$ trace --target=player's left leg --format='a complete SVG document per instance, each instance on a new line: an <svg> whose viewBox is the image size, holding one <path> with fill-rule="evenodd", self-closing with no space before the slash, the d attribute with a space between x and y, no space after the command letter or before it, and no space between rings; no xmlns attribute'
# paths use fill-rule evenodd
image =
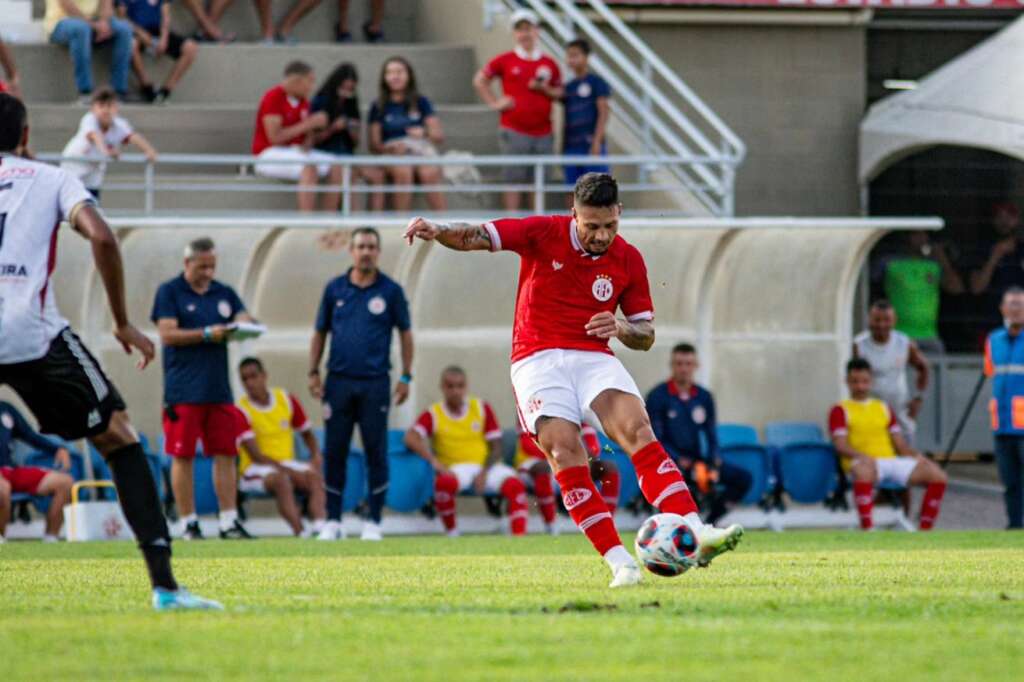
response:
<svg viewBox="0 0 1024 682"><path fill-rule="evenodd" d="M236 407L230 404L206 405L206 414L201 437L206 453L213 455L213 482L218 504L219 535L223 539L251 539L251 536L239 520L237 508L238 492L238 440L248 427L244 417Z"/></svg>
<svg viewBox="0 0 1024 682"><path fill-rule="evenodd" d="M491 466L487 471L485 481L485 488L487 492L500 494L506 500L511 534L514 536L525 535L527 529L528 511L525 486L518 477L515 470L503 463L500 462Z"/></svg>
<svg viewBox="0 0 1024 682"><path fill-rule="evenodd" d="M387 428L388 412L391 398L389 378L386 376L365 381L357 409L359 428L366 458L368 490L368 521L364 524L361 536L362 540L377 541L382 539L381 521L389 483L389 473L387 455Z"/></svg>
<svg viewBox="0 0 1024 682"><path fill-rule="evenodd" d="M307 495L309 514L312 520L311 534L318 535L326 522L326 495L324 482L322 474L305 463L291 463L286 462L285 467L294 487ZM301 467L297 467L293 464L301 464Z"/></svg>
<svg viewBox="0 0 1024 682"><path fill-rule="evenodd" d="M948 482L948 476L936 463L922 456L917 456L915 465L911 473L908 481L910 485L924 487L925 491L920 511L919 528L923 530L930 530L933 526L938 517L942 501Z"/></svg>
<svg viewBox="0 0 1024 682"><path fill-rule="evenodd" d="M288 472L279 470L266 476L263 481L266 492L274 497L280 515L289 526L295 536L301 535L303 528L301 514L295 501L295 490Z"/></svg>
<svg viewBox="0 0 1024 682"><path fill-rule="evenodd" d="M735 524L725 529L718 529L701 521L696 504L678 468L655 437L643 402L637 393L610 388L602 391L591 401L590 407L597 415L606 433L629 454L636 470L642 493L651 505L663 513L673 513L682 516L696 533L699 543L699 564L706 565L718 555L735 548L743 534L743 528Z"/></svg>
<svg viewBox="0 0 1024 682"><path fill-rule="evenodd" d="M50 504L46 516L45 530L43 538L44 542L52 542L56 541L63 523L63 508L70 503L73 480L67 473L53 471L46 474L40 481L35 491L35 495L51 497Z"/></svg>

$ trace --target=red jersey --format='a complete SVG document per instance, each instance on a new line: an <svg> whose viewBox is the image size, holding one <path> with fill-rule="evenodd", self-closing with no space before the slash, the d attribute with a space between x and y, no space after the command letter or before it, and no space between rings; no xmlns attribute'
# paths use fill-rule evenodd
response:
<svg viewBox="0 0 1024 682"><path fill-rule="evenodd" d="M614 313L619 307L629 321L653 320L653 307L645 263L639 251L617 235L608 250L600 256L594 256L584 251L577 237L575 221L569 216L536 216L523 219L504 219L485 224L492 243L492 250L507 250L517 252L521 258L511 357L514 362L546 349L580 350L609 353L608 340L587 335L585 326L595 314L604 311Z"/></svg>
<svg viewBox="0 0 1024 682"><path fill-rule="evenodd" d="M538 137L552 134L551 114L552 100L541 92L529 89L529 84L535 78L539 78L555 88L561 85L561 77L557 63L538 49L532 55L518 49L497 55L484 68L484 74L489 78L501 78L503 94L513 99L513 107L500 113L500 126L521 134Z"/></svg>
<svg viewBox="0 0 1024 682"><path fill-rule="evenodd" d="M277 85L266 92L261 99L256 116L256 123L252 143L252 154L257 155L272 145L267 136L264 125L264 117L270 115L280 116L282 128L294 125L302 121L308 115L310 106L308 100L294 98L288 95L282 85ZM299 135L286 142L284 146L301 145L305 140L305 135Z"/></svg>

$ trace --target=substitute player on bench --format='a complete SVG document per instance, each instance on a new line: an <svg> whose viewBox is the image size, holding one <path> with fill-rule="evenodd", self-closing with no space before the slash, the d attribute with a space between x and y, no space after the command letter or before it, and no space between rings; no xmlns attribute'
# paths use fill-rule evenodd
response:
<svg viewBox="0 0 1024 682"><path fill-rule="evenodd" d="M477 397L468 395L468 384L465 371L456 365L443 369L440 383L443 399L433 404L422 413L404 437L405 446L428 461L435 470L435 506L449 536L456 536L456 496L462 491L502 496L506 499L511 535L522 535L526 533L528 512L525 487L513 469L502 462L501 430L491 406Z"/></svg>
<svg viewBox="0 0 1024 682"><path fill-rule="evenodd" d="M608 174L588 173L575 183L572 216L537 216L478 224L434 222L418 217L411 220L405 234L410 244L416 238L439 243L454 250L509 250L520 254L521 264L513 332L511 376L522 424L551 459L567 511L614 572L611 587L637 584L641 579L640 569L621 541L609 512L591 478L579 432L587 408L595 412L605 432L631 456L645 498L662 512L682 515L698 537L698 560L703 566L723 552L733 549L744 532L739 526L719 529L703 524L682 475L655 437L638 387L607 345L615 337L630 349L647 351L654 343L653 308L644 260L639 251L617 235L621 212L616 181ZM614 316L620 306L625 318Z"/></svg>
<svg viewBox="0 0 1024 682"><path fill-rule="evenodd" d="M13 152L28 145L27 111L21 101L0 92L0 272L5 273L0 279L0 385L10 385L35 415L43 432L56 434L67 440L88 438L108 462L123 511L146 561L153 589L153 605L157 610L221 608L217 603L191 595L177 584L171 569L171 541L151 471L137 435L128 418L122 398L57 309L50 278L55 267L57 229L64 220L91 243L94 262L107 294L116 339L127 354L136 348L142 355L137 367L144 369L155 356L153 344L127 320L123 268L117 239L96 208L93 197L78 180L58 168L13 156Z"/></svg>

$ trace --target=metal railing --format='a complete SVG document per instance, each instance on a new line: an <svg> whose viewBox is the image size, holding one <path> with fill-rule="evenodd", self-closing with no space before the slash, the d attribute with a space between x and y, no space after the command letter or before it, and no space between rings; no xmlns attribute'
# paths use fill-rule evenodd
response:
<svg viewBox="0 0 1024 682"><path fill-rule="evenodd" d="M587 37L594 50L589 61L592 70L609 82L614 94L610 101L612 113L628 131L636 134L644 153L671 156L697 156L714 159L714 163L696 164L684 162L661 167L675 180L684 185L707 210L718 216L733 216L735 206L734 177L747 152L744 143L686 83L631 29L601 0L485 0L485 26L490 26L498 12L506 14L525 5L534 10L546 24L540 35L545 48L562 58L566 42L578 37ZM587 14L593 14L605 24L603 30ZM655 169L645 168L641 179Z"/></svg>
<svg viewBox="0 0 1024 682"><path fill-rule="evenodd" d="M532 194L532 211L539 213L545 210L546 195L551 192L570 192L573 186L551 180L554 170L569 166L607 165L619 172L628 172L632 168L640 179L620 181L619 189L622 194L691 191L693 186L669 176L663 181L653 181L641 177L640 168L667 168L683 165L698 167L722 165L723 159L693 155L618 155L599 157L555 155L535 156L473 156L456 154L435 156L336 156L330 163L318 159L313 165L339 166L342 172L340 186L322 184L307 191L318 193L340 193L340 212L345 216L353 213L354 197L382 193L408 192L415 195L436 192L444 194L476 194L518 191ZM255 164L297 166L296 161L261 159L254 155L163 154L153 161L140 154L125 154L116 159L74 156L63 156L59 153L38 153L35 158L51 163L70 162L141 168L142 172L138 180L123 177L103 184L102 191L131 191L141 193L144 213L155 212L157 195L164 192L215 193L296 193L295 183L268 179L264 182L252 182ZM357 171L360 167L407 166L471 167L497 169L522 165L532 169L533 180L530 184L496 182L490 179L477 183L448 183L429 185L359 184ZM190 181L182 172L184 167L221 170L218 175L206 175ZM160 167L176 167L177 173L157 176ZM240 202L239 209L252 211Z"/></svg>

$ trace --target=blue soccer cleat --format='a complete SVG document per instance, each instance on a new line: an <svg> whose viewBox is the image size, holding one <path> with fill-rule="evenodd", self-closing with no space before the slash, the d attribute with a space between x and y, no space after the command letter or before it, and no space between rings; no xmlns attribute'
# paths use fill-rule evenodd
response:
<svg viewBox="0 0 1024 682"><path fill-rule="evenodd" d="M224 610L223 605L218 602L193 595L183 588L173 591L162 588L154 588L153 595L153 606L156 611L187 610Z"/></svg>

